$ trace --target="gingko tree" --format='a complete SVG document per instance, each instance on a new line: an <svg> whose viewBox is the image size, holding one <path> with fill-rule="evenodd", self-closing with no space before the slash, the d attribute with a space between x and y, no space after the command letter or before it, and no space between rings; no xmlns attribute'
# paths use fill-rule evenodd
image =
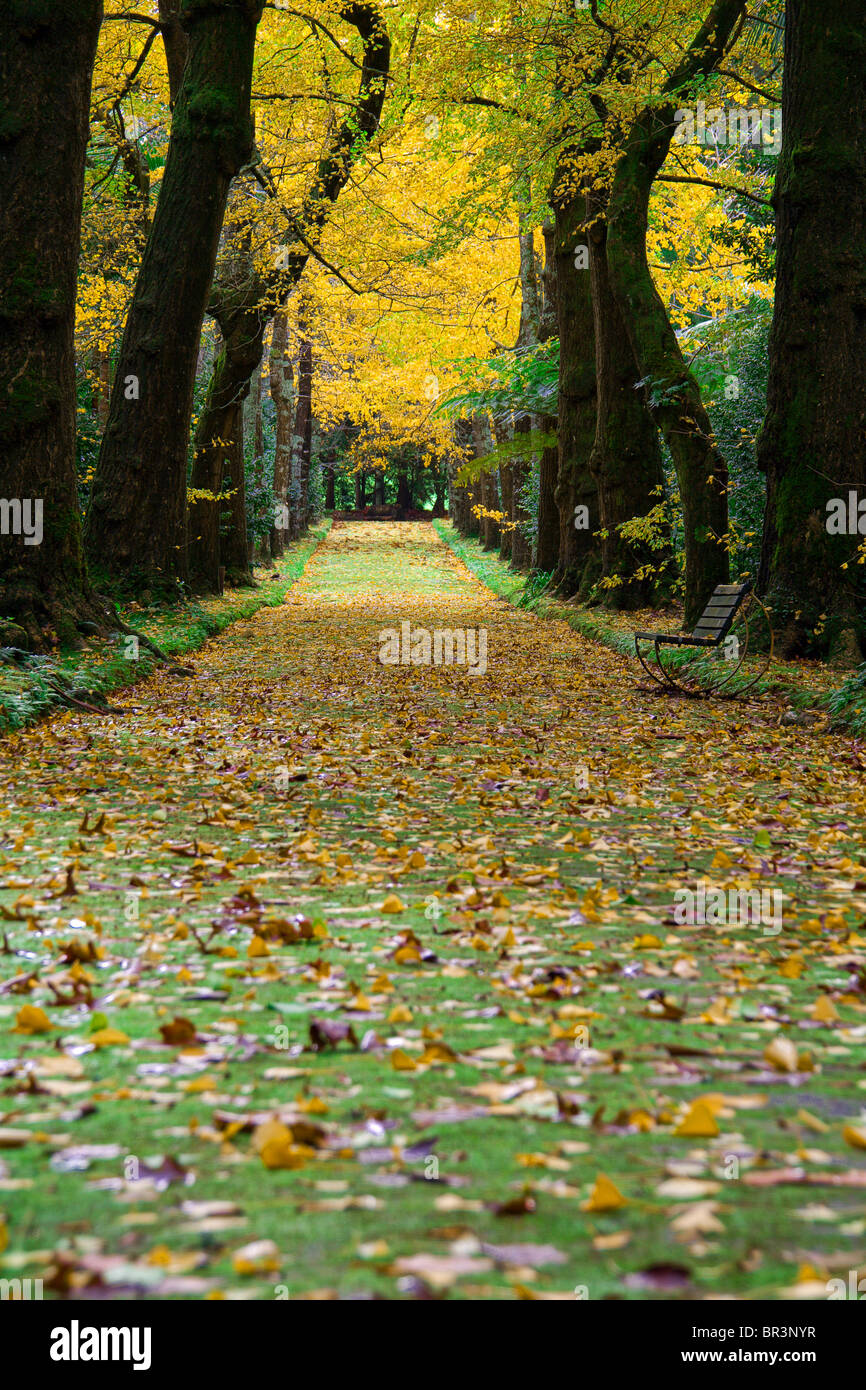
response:
<svg viewBox="0 0 866 1390"><path fill-rule="evenodd" d="M653 281L647 257L647 231L651 188L666 158L676 129L675 114L716 68L733 43L745 13L745 0L715 0L702 26L662 88L660 96L646 104L629 127L616 164L607 211L606 261L609 290L624 324L654 418L666 440L676 467L682 508L685 561L685 628L693 626L715 585L728 580L728 468L716 444L697 381L687 367L670 318Z"/></svg>
<svg viewBox="0 0 866 1390"><path fill-rule="evenodd" d="M301 206L283 213L285 243L268 264L228 252L224 270L217 278L208 308L220 327L222 342L195 437L195 455L191 483L194 495L190 508L190 568L198 588L215 588L221 566L219 519L224 463L239 433L239 407L249 391L251 376L261 363L268 326L300 281L311 255L317 255L317 245L332 209L348 181L357 159L377 131L385 98L390 67L391 42L379 4L363 2L343 5L339 16L359 32L363 49L359 80L356 100L328 138ZM258 175L278 206L280 194L266 174ZM284 529L297 534L297 520ZM254 212L242 232L249 235ZM281 465L277 476L281 483L286 473ZM286 505L287 496L279 496L278 505ZM239 552L234 545L235 568Z"/></svg>
<svg viewBox="0 0 866 1390"><path fill-rule="evenodd" d="M775 191L777 215L777 285L771 336L767 412L758 444L758 461L768 480L760 582L770 603L784 655L824 656L856 644L866 655L866 277L866 74L862 37L863 7L859 0L838 0L830 14L817 0L788 0L785 15L782 145Z"/></svg>
<svg viewBox="0 0 866 1390"><path fill-rule="evenodd" d="M127 319L84 533L90 557L107 573L130 584L167 585L186 577L186 478L190 422L201 328L210 291L230 184L253 153L253 133L250 109L254 48L263 6L260 0L183 0L179 20L188 37L188 51L174 110L169 148L159 199Z"/></svg>
<svg viewBox="0 0 866 1390"><path fill-rule="evenodd" d="M75 639L77 621L99 622L105 617L89 590L81 544L75 461L76 395L75 391L74 326L85 160L88 138L91 83L103 8L101 0L4 0L0 8L0 502L0 634L10 645L37 648Z"/></svg>

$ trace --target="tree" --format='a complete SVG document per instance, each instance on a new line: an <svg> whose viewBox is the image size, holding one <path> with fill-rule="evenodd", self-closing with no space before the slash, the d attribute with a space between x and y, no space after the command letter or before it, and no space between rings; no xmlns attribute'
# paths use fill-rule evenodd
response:
<svg viewBox="0 0 866 1390"><path fill-rule="evenodd" d="M189 37L189 50L175 109L164 179L127 320L85 528L88 553L103 570L128 582L164 585L186 577L186 478L190 420L201 326L211 285L230 183L251 155L253 140L250 110L253 56L262 0L183 0L180 20Z"/></svg>
<svg viewBox="0 0 866 1390"><path fill-rule="evenodd" d="M76 621L99 621L105 617L90 592L82 551L75 465L75 410L74 322L91 83L103 8L101 0L19 0L13 5L4 0L0 26L0 337L0 625L13 645L39 647L76 638Z"/></svg>
<svg viewBox="0 0 866 1390"><path fill-rule="evenodd" d="M558 563L560 527L556 496L558 468L558 449L555 442L542 448L539 464L539 492L537 538L534 560L534 567L543 573L555 572ZM539 326L539 341L546 342L556 335L558 328L556 290L555 229L553 221L547 221L542 228L544 244L544 266L542 274L542 303ZM556 417L548 414L540 417L540 427L543 435L554 435L557 423Z"/></svg>
<svg viewBox="0 0 866 1390"><path fill-rule="evenodd" d="M623 537L622 525L647 515L660 500L665 482L656 426L647 407L646 393L640 387L633 351L622 314L610 288L606 251L607 231L605 192L597 190L588 199L589 224L588 228L589 272L592 295L596 370L596 412L595 435L588 466L596 483L601 544L601 571L603 579L616 579L615 588L604 590L611 604L621 608L639 608L649 603L657 586L656 569L662 556ZM645 567L653 569L653 574L643 573Z"/></svg>
<svg viewBox="0 0 866 1390"><path fill-rule="evenodd" d="M209 308L221 328L224 345L209 385L206 403L196 431L192 486L202 494L218 494L221 485L224 442L230 441L236 403L247 395L251 375L261 361L268 324L300 280L334 203L344 188L361 147L372 138L378 128L389 74L391 44L377 3L349 3L342 8L341 16L358 30L365 48L357 99L352 110L329 139L327 149L318 162L312 185L299 210L287 216L289 242L272 266L251 265L242 277L231 273L216 282ZM198 587L213 587L220 563L216 517L219 504L204 497L196 500L190 512L191 568Z"/></svg>
<svg viewBox="0 0 866 1390"><path fill-rule="evenodd" d="M586 569L598 552L597 532L599 527L596 486L589 467L596 422L596 377L593 310L588 262L580 252L588 253L583 235L585 219L585 198L561 170L555 180L551 198L555 223L555 254L560 360L558 404L558 468L556 498L559 513L560 541L555 583L564 597L578 593L584 585Z"/></svg>
<svg viewBox="0 0 866 1390"><path fill-rule="evenodd" d="M713 439L697 381L686 366L670 319L653 282L646 251L649 202L653 182L666 158L675 130L675 114L681 103L699 89L701 80L715 69L731 45L745 11L745 0L717 0L678 66L664 84L660 98L644 106L629 129L615 171L607 214L607 262L610 290L624 322L638 369L645 385L653 415L666 440L676 467L682 506L685 555L685 628L694 625L715 585L728 579L727 528L727 467Z"/></svg>
<svg viewBox="0 0 866 1390"><path fill-rule="evenodd" d="M866 655L866 573L854 557L866 534L866 230L866 71L862 33L863 6L855 0L839 0L831 14L815 0L788 0L785 19L782 143L775 193L777 216L777 286L771 334L767 413L758 444L758 462L767 475L767 500L759 585L771 604L784 655L825 656L844 645L846 630L854 633Z"/></svg>

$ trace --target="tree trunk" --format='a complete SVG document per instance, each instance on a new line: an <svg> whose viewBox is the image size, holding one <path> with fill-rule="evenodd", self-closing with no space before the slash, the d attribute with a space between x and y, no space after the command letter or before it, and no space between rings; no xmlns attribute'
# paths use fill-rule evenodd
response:
<svg viewBox="0 0 866 1390"><path fill-rule="evenodd" d="M453 430L455 453L449 461L448 471L449 481L449 510L461 535L466 536L470 534L471 521L470 508L470 490L465 484L457 482L457 476L462 468L472 458L472 425L470 420L461 417L454 422Z"/></svg>
<svg viewBox="0 0 866 1390"><path fill-rule="evenodd" d="M227 584L244 585L252 583L247 530L244 435L243 424L243 401L238 401L234 408L234 416L230 422L230 444L225 454L229 477L230 495L227 506L222 506L225 523L220 540L220 554Z"/></svg>
<svg viewBox="0 0 866 1390"><path fill-rule="evenodd" d="M378 470L374 476L373 503L374 507L385 507L385 479L383 470Z"/></svg>
<svg viewBox="0 0 866 1390"><path fill-rule="evenodd" d="M503 520L500 535L500 558L510 562L512 555L513 531L511 525L511 519L513 512L513 470L511 462L506 462L499 465L499 474ZM507 428L494 423L494 436L498 447L509 441L512 432Z"/></svg>
<svg viewBox="0 0 866 1390"><path fill-rule="evenodd" d="M604 602L619 609L634 609L648 605L659 592L660 568L665 569L670 558L670 550L652 550L646 543L624 539L619 529L623 523L646 515L663 500L664 473L657 431L647 405L645 391L637 389L638 374L625 324L610 289L606 255L607 227L603 193L590 198L589 254L594 320L597 396L596 433L589 466L597 485L602 554L602 571L605 578L616 577L622 582L603 591ZM649 566L654 574L638 574Z"/></svg>
<svg viewBox="0 0 866 1390"><path fill-rule="evenodd" d="M551 199L555 215L555 257L557 292L557 315L560 343L560 372L558 406L558 466L555 498L559 515L559 556L554 582L565 597L576 594L587 588L586 579L600 568L599 542L595 534L599 526L597 489L589 467L596 423L596 381L593 312L589 272L583 265L583 257L576 257L578 247L585 244L585 196L571 191L560 195L558 174Z"/></svg>
<svg viewBox="0 0 866 1390"><path fill-rule="evenodd" d="M298 394L294 429L292 475L297 484L296 498L291 509L292 536L296 538L302 536L307 529L309 509L309 481L312 433L312 345L308 339L302 339L299 348L298 373Z"/></svg>
<svg viewBox="0 0 866 1390"><path fill-rule="evenodd" d="M354 477L354 503L356 511L362 511L366 506L366 475L360 470L355 472Z"/></svg>
<svg viewBox="0 0 866 1390"><path fill-rule="evenodd" d="M186 576L186 481L190 418L202 321L209 294L230 183L253 149L250 107L253 56L257 26L262 13L261 0L184 0L181 17L189 38L189 53L174 114L168 155L157 207L127 320L116 373L108 423L101 447L86 526L87 551L107 572L132 582L161 583Z"/></svg>
<svg viewBox="0 0 866 1390"><path fill-rule="evenodd" d="M516 458L512 464L512 495L511 518L512 523L511 562L514 568L525 570L531 569L532 559L532 546L525 532L525 528L530 519L523 495L531 473L531 458L522 459ZM513 433L515 444L522 434L529 434L532 422L531 415L524 413L515 418Z"/></svg>
<svg viewBox="0 0 866 1390"><path fill-rule="evenodd" d="M52 0L52 5L21 0L0 24L0 207L0 496L0 631L11 645L38 647L77 640L76 620L104 618L90 592L82 552L75 458L76 398L73 340L85 162L92 74L103 8L101 0Z"/></svg>
<svg viewBox="0 0 866 1390"><path fill-rule="evenodd" d="M668 98L644 109L633 123L616 167L608 210L607 258L610 288L628 332L639 374L647 383L650 408L673 456L680 488L685 550L685 629L693 627L715 585L728 580L727 524L728 476L726 463L715 444L696 380L686 366L667 312L655 287L647 259L646 238L651 187L667 155L675 129L675 113L690 92L720 62L745 11L745 0L716 0L706 21L662 91Z"/></svg>
<svg viewBox="0 0 866 1390"><path fill-rule="evenodd" d="M480 520L480 536L483 547L488 550L499 548L500 530L498 522L489 513L498 510L499 504L498 492L494 474L488 471L479 476L480 503L483 511ZM477 414L472 421L473 446L475 458L483 458L491 452L493 443L490 427L486 417Z"/></svg>
<svg viewBox="0 0 866 1390"><path fill-rule="evenodd" d="M182 0L159 0L158 10L161 34L166 58L170 95L170 105L173 110L179 94L188 52L188 41L187 34L181 23L181 12Z"/></svg>
<svg viewBox="0 0 866 1390"><path fill-rule="evenodd" d="M312 186L298 213L285 214L290 230L290 242L271 269L250 269L246 277L236 277L228 260L228 273L215 284L208 308L220 324L227 345L216 367L196 434L196 456L191 485L206 491L213 491L212 479L217 471L214 459L224 422L223 411L248 392L250 377L260 363L269 320L282 308L304 272L311 249L327 222L331 209L348 180L360 146L359 135L369 140L377 130L384 101L390 61L390 40L377 3L348 3L341 11L342 17L360 31L364 54L357 101L351 113L335 133L327 151L318 164ZM199 584L212 585L218 562L212 548L193 552L190 565ZM213 537L214 523L196 518L196 531L206 537ZM204 511L215 505L204 502L196 505ZM292 240L296 229L304 237ZM294 494L301 482L295 478Z"/></svg>
<svg viewBox="0 0 866 1390"><path fill-rule="evenodd" d="M282 311L275 316L270 355L270 393L274 406L276 419L273 490L277 519L272 530L272 555L282 555L289 538L289 492L294 404L293 369L288 350L288 324L286 312Z"/></svg>
<svg viewBox="0 0 866 1390"><path fill-rule="evenodd" d="M402 465L398 468L397 477L397 492L396 503L398 519L405 519L405 514L412 510L414 501L407 465Z"/></svg>
<svg viewBox="0 0 866 1390"><path fill-rule="evenodd" d="M518 350L537 345L541 316L541 298L539 290L533 231L530 226L519 231L521 308L521 316L517 342ZM522 495L531 474L531 456L524 459L517 459L512 463L511 518L512 525L511 560L513 567L529 570L532 563L532 546L525 532L526 523L531 520ZM514 420L514 438L531 431L534 420L529 414L520 414Z"/></svg>
<svg viewBox="0 0 866 1390"><path fill-rule="evenodd" d="M560 535L559 516L555 495L558 475L558 447L554 444L542 450L539 468L539 495L537 533L534 567L544 573L555 573L558 564ZM542 228L545 250L544 269L542 279L542 303L539 328L539 342L545 342L557 334L556 272L555 249L555 225L549 221ZM555 416L541 416L540 427L544 434L554 434L558 425Z"/></svg>
<svg viewBox="0 0 866 1390"><path fill-rule="evenodd" d="M813 0L788 0L786 15L782 146L776 183L777 273L766 418L758 442L758 463L767 473L767 502L760 577L785 656L843 654L852 634L866 656L866 573L853 557L866 538L866 125L866 64L862 34L863 6L855 0L839 0L830 15ZM840 505L844 527L830 519Z"/></svg>

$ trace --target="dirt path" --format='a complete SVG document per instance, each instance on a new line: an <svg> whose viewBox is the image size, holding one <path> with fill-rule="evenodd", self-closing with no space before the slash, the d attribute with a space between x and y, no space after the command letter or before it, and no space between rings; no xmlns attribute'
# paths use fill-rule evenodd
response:
<svg viewBox="0 0 866 1390"><path fill-rule="evenodd" d="M827 1297L826 1281L866 1262L866 864L863 772L847 741L776 727L775 708L663 702L640 694L628 664L559 623L542 622L490 595L424 523L336 524L284 604L237 625L191 658L195 680L162 674L129 693L123 718L64 714L1 745L0 914L10 953L0 955L0 1203L9 1233L2 1271L44 1277L48 1291L111 1285L119 1297L430 1296L484 1298L777 1296ZM380 655L402 654L407 622L417 655L427 657L423 629L464 635L474 666L382 663ZM723 917L713 921L713 888L725 893Z"/></svg>

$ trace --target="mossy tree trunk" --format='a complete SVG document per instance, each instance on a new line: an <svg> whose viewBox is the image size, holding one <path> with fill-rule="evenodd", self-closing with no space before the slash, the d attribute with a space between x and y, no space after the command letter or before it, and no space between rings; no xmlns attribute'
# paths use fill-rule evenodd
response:
<svg viewBox="0 0 866 1390"><path fill-rule="evenodd" d="M503 523L500 529L500 559L511 560L513 531L510 524L513 502L513 473L510 461L499 464L499 475L501 502L501 507L503 514ZM502 426L494 425L494 435L497 446L510 439L510 430Z"/></svg>
<svg viewBox="0 0 866 1390"><path fill-rule="evenodd" d="M127 320L116 373L109 417L98 460L85 532L88 554L107 572L132 584L166 585L187 575L186 530L186 479L190 420L201 327L210 291L230 183L252 152L250 105L253 58L257 28L262 12L262 0L184 0L180 19L189 37L189 50L173 118L168 155L157 207Z"/></svg>
<svg viewBox="0 0 866 1390"><path fill-rule="evenodd" d="M622 537L620 525L646 515L663 500L664 472L657 431L643 388L638 389L639 375L624 321L609 284L606 251L607 231L606 200L602 191L590 197L588 207L591 216L588 239L595 342L596 382L596 430L589 466L597 487L603 578L618 578L617 586L603 590L602 597L609 606L627 610L643 607L659 595L661 573L670 557L670 550L653 550L647 543ZM653 574L640 573L652 568Z"/></svg>
<svg viewBox="0 0 866 1390"><path fill-rule="evenodd" d="M251 376L261 361L268 324L285 303L303 275L308 259L348 178L364 142L370 140L378 128L385 97L390 61L390 39L377 3L352 3L342 6L340 17L357 28L365 48L357 99L351 113L334 134L317 167L312 186L299 211L289 217L288 245L272 267L259 263L242 282L236 281L230 270L225 281L221 275L215 285L209 309L220 324L227 348L216 364L196 433L192 486L204 492L216 492L224 407L247 393ZM212 518L197 521L196 530L203 538L190 554L190 568L198 587L214 587L221 560L214 539L216 529ZM197 502L198 515L216 510L217 503Z"/></svg>
<svg viewBox="0 0 866 1390"><path fill-rule="evenodd" d="M188 52L188 36L181 22L182 0L159 0L158 11L160 30L164 49L169 80L170 104L174 108L179 94Z"/></svg>
<svg viewBox="0 0 866 1390"><path fill-rule="evenodd" d="M552 204L554 212L557 315L560 344L560 373L558 403L558 466L555 498L559 516L559 551L554 583L565 597L576 594L585 588L586 572L600 565L597 488L589 467L596 423L596 379L593 312L589 270L577 248L586 247L585 196L560 176L554 182Z"/></svg>
<svg viewBox="0 0 866 1390"><path fill-rule="evenodd" d="M226 582L232 585L249 585L252 581L247 530L245 460L243 417L243 401L237 401L227 423L229 444L224 454L228 497L221 510L223 524L221 529L220 550Z"/></svg>
<svg viewBox="0 0 866 1390"><path fill-rule="evenodd" d="M715 443L696 379L686 366L670 319L654 284L648 262L646 244L649 202L653 183L667 155L674 134L676 110L699 88L700 81L713 71L731 45L744 14L746 0L716 0L678 67L663 86L662 99L640 112L629 131L615 171L608 209L607 259L610 288L628 333L640 377L646 382L650 408L673 456L680 488L685 552L685 628L693 626L715 585L728 580L728 476L726 463Z"/></svg>
<svg viewBox="0 0 866 1390"><path fill-rule="evenodd" d="M491 470L480 475L479 482L482 515L480 519L480 536L483 547L488 550L498 549L500 540L500 527L495 517L488 514L499 510L499 499L496 474ZM491 453L493 446L493 437L487 417L479 414L473 418L472 427L475 458L482 458Z"/></svg>
<svg viewBox="0 0 866 1390"><path fill-rule="evenodd" d="M533 567L544 573L555 572L558 564L560 536L559 514L556 502L556 489L558 477L558 449L555 443L544 448L541 454L539 468L539 492L537 538ZM542 280L542 300L539 329L539 342L545 342L555 336L558 330L556 295L555 228L551 221L542 227L545 252ZM556 416L541 416L540 428L546 435L555 433L557 425Z"/></svg>
<svg viewBox="0 0 866 1390"><path fill-rule="evenodd" d="M239 410L249 392L252 376L261 360L264 326L256 312L245 308L250 288L257 278L247 235L233 247L218 285L213 291L208 307L220 328L221 343L195 435L191 489L207 495L190 498L188 507L189 571L195 589L216 591L220 567L231 573L237 572L237 551L219 520L225 513L221 503L213 500L220 493L235 442L234 431L243 416ZM231 562L224 552L226 547L233 552Z"/></svg>
<svg viewBox="0 0 866 1390"><path fill-rule="evenodd" d="M766 471L768 488L760 583L770 603L784 655L827 656L852 648L851 632L866 656L866 571L853 557L866 538L866 44L863 33L863 7L859 0L837 0L831 14L814 0L789 0L786 10L782 143L775 193L777 212L777 282L771 339L767 413L758 443L758 464ZM827 503L840 501L846 524L837 531Z"/></svg>
<svg viewBox="0 0 866 1390"><path fill-rule="evenodd" d="M304 534L308 526L309 510L309 484L311 460L312 430L312 397L313 363L312 344L308 338L300 341L298 363L298 393L293 438L292 478L297 484L292 489L292 500L290 510L290 525L292 537L296 539Z"/></svg>
<svg viewBox="0 0 866 1390"><path fill-rule="evenodd" d="M288 348L288 322L286 313L282 311L275 316L270 353L270 392L275 411L275 443L273 485L273 494L278 513L276 523L272 531L272 555L282 555L289 537L288 512L288 494L291 465L291 451L294 405L294 375Z"/></svg>
<svg viewBox="0 0 866 1390"><path fill-rule="evenodd" d="M534 244L534 233L531 226L524 226L519 233L519 272L521 295L521 314L517 342L517 349L525 349L538 344L541 309L541 298ZM531 518L523 496L530 477L532 465L532 457L528 452L525 458L516 457L512 465L511 516L512 527L511 562L515 568L530 569L532 562L532 547L525 530ZM514 440L518 441L520 435L531 433L533 418L528 412L515 415L513 428Z"/></svg>
<svg viewBox="0 0 866 1390"><path fill-rule="evenodd" d="M90 593L82 551L75 459L76 395L73 337L91 82L103 8L101 0L21 0L13 6L5 5L0 28L0 306L0 496L4 504L0 542L0 641L35 648L76 640L76 621L105 619Z"/></svg>

